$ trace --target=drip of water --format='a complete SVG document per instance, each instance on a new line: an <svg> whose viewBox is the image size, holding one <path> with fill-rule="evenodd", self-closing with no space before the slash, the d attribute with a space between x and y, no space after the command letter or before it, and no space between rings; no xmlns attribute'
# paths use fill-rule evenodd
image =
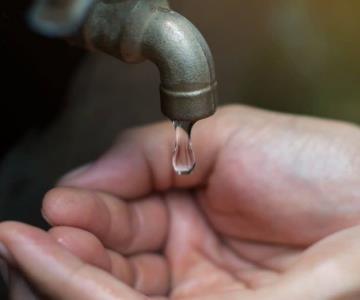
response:
<svg viewBox="0 0 360 300"><path fill-rule="evenodd" d="M172 162L174 170L178 175L189 175L194 170L196 163L195 155L192 148L191 137L191 131L194 123L187 121L175 121L173 122L175 129L176 135L175 148L173 154Z"/></svg>

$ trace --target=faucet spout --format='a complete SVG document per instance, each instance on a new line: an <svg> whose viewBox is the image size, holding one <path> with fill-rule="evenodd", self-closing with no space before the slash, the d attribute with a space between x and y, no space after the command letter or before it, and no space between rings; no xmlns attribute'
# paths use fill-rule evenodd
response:
<svg viewBox="0 0 360 300"><path fill-rule="evenodd" d="M142 51L144 56L154 62L159 68L161 81L160 90L162 112L168 117L173 120L182 121L194 121L205 118L213 114L216 108L217 86L214 64L211 52L206 42L198 30L189 21L179 14L170 10L159 8L154 11L143 37L143 43Z"/></svg>
<svg viewBox="0 0 360 300"><path fill-rule="evenodd" d="M79 34L76 40L81 42L87 48L104 52L116 57L128 63L138 63L148 59L157 65L160 73L160 90L162 111L170 120L194 122L212 115L216 111L217 87L214 64L211 52L205 40L197 29L186 18L171 10L167 0L94 0L91 9L87 8L88 14L80 29ZM82 0L66 0L74 3Z"/></svg>

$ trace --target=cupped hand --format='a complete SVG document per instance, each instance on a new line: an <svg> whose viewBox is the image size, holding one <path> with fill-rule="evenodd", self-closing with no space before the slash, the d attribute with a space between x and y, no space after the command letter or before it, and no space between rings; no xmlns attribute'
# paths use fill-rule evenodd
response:
<svg viewBox="0 0 360 300"><path fill-rule="evenodd" d="M0 240L4 245L3 256L28 280L19 287L19 280L10 278L13 293L41 294L56 299L143 299L147 296L175 299L232 299L253 300L358 299L360 295L360 254L358 250L360 245L360 190L359 161L360 131L356 126L330 121L272 113L239 106L230 106L219 111L215 117L201 122L194 127L193 144L197 159L197 167L191 176L181 177L175 175L170 164L175 134L169 124L160 124L131 130L121 136L112 149L96 162L66 176L60 183L61 187L49 192L44 199L43 215L53 227L48 233L19 223L4 223L0 225Z"/></svg>

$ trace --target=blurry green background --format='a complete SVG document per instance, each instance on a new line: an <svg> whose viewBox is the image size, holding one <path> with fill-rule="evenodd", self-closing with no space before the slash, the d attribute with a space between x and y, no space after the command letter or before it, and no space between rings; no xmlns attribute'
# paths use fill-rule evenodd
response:
<svg viewBox="0 0 360 300"><path fill-rule="evenodd" d="M270 1L256 0L250 1L224 0L222 1L200 1L175 1L179 8L185 10L187 15L198 24L207 37L213 49L216 60L222 92L222 101L238 101L272 109L334 118L360 122L360 2L355 0L284 0Z"/></svg>

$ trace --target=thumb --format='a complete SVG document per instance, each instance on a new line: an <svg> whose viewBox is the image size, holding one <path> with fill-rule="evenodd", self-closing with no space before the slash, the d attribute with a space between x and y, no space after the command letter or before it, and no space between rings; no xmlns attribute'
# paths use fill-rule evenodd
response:
<svg viewBox="0 0 360 300"><path fill-rule="evenodd" d="M1 256L9 263L18 269L24 275L35 290L46 297L53 299L86 299L90 300L105 299L114 299L139 300L145 298L129 287L114 278L106 272L84 263L74 256L59 244L49 235L45 232L41 230L24 224L12 222L5 222L0 224L0 230Z"/></svg>
<svg viewBox="0 0 360 300"><path fill-rule="evenodd" d="M284 278L288 290L292 291L296 290L305 292L300 299L335 299L354 300L360 298L360 279L359 275L360 269L360 226L341 231L321 241L306 251L288 274Z"/></svg>
<svg viewBox="0 0 360 300"><path fill-rule="evenodd" d="M122 134L115 144L107 153L94 163L79 169L62 178L58 185L99 190L125 198L135 198L142 197L153 191L162 191L172 188L190 188L204 183L215 163L217 154L233 131L238 127L237 125L241 111L248 110L256 112L256 109L227 107L218 111L214 117L204 120L195 124L192 137L194 151L197 158L197 165L193 173L188 176L177 176L172 168L172 155L175 143L175 132L169 121L149 126L129 130Z"/></svg>

